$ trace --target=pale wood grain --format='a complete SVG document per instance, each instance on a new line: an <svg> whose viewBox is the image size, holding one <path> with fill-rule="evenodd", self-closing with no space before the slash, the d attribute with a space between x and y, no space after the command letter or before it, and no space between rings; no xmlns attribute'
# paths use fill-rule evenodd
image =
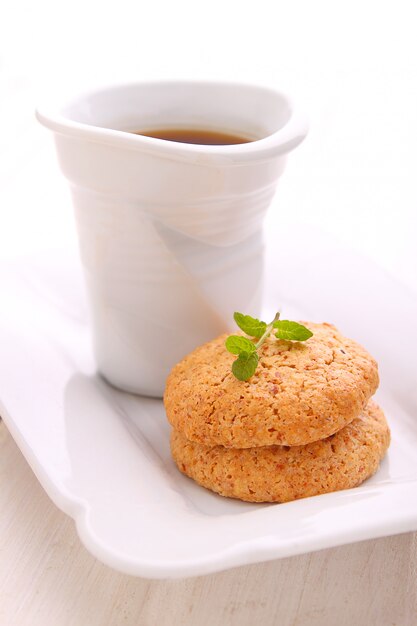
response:
<svg viewBox="0 0 417 626"><path fill-rule="evenodd" d="M94 559L80 544L72 521L53 505L40 486L5 427L0 424L0 626L7 626L197 626L253 626L258 622L265 626L415 626L417 622L417 589L416 580L417 548L416 535L408 534L331 549L308 555L240 568L205 577L176 581L150 581L127 576L114 571Z"/></svg>

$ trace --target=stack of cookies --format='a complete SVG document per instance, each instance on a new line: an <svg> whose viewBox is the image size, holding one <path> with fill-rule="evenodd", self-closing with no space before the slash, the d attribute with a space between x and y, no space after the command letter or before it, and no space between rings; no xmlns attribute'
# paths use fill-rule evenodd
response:
<svg viewBox="0 0 417 626"><path fill-rule="evenodd" d="M379 382L376 362L367 351L355 342L342 336L333 325L303 322L314 334L304 343L279 340L271 335L259 350L259 365L254 375L246 382L239 381L232 375L231 366L234 358L224 347L227 335L221 336L195 350L174 367L168 379L164 399L168 419L172 425L171 450L178 468L201 485L222 495L254 502L283 502L357 486L376 471L389 445L390 433L383 412L372 399Z"/></svg>

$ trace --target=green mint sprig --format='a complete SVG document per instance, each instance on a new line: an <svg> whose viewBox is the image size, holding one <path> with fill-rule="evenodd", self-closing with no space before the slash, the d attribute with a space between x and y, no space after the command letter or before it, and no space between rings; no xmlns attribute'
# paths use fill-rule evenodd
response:
<svg viewBox="0 0 417 626"><path fill-rule="evenodd" d="M273 330L276 330L275 335L278 339L297 341L307 341L313 334L309 329L299 323L287 320L280 320L280 313L276 314L272 322L268 324L250 316L235 311L234 316L234 320L241 330L251 337L259 341L256 342L244 336L236 335L232 335L227 338L225 342L226 349L233 354L238 356L232 365L232 371L235 377L241 381L247 381L255 373L259 360L258 350L269 336Z"/></svg>

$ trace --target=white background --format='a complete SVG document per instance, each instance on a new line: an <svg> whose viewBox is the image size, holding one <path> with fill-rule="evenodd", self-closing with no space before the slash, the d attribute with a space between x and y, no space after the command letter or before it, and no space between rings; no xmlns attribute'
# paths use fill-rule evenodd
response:
<svg viewBox="0 0 417 626"><path fill-rule="evenodd" d="M416 289L416 227L417 65L416 24L412 2L349 2L233 0L128 2L33 0L2 0L0 16L0 258L73 243L74 230L68 193L57 169L51 136L35 122L33 112L37 103L57 91L76 91L94 85L123 80L176 78L227 79L260 83L288 91L308 113L311 126L308 139L292 154L268 219L278 220L286 237L306 225L369 256L404 283Z"/></svg>

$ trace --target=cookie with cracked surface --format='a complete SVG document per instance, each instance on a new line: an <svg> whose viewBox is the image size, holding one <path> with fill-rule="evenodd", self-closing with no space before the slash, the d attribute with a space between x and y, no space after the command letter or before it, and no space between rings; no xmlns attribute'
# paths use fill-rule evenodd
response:
<svg viewBox="0 0 417 626"><path fill-rule="evenodd" d="M209 445L219 444L224 446L241 448L276 444L285 445L302 445L325 438L341 429L358 416L376 390L379 382L377 364L368 352L356 342L343 336L333 325L301 322L313 331L314 335L304 343L279 340L272 336L259 349L259 365L254 375L246 382L238 381L230 370L235 357L226 350L224 343L227 335L223 335L196 349L173 368L167 380L164 400L168 421L189 440Z"/></svg>
<svg viewBox="0 0 417 626"><path fill-rule="evenodd" d="M171 451L178 468L201 485L223 496L254 502L283 502L355 487L375 473L389 445L390 432L382 410L372 400L361 415L335 434L325 439L303 446L271 446L241 449L208 446L189 441L179 431L173 430L171 437Z"/></svg>

